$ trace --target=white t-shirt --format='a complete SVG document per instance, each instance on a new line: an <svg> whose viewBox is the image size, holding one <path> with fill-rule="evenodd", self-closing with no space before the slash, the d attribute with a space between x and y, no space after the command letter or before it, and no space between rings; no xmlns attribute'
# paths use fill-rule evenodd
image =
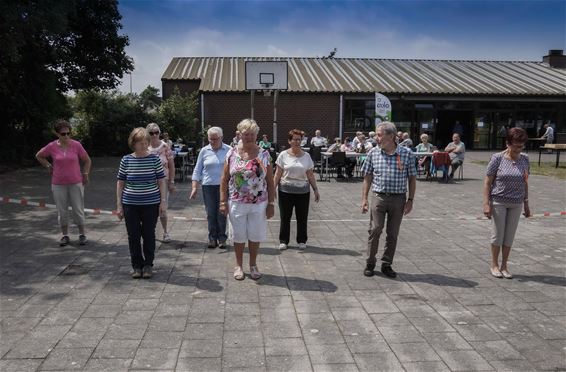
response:
<svg viewBox="0 0 566 372"><path fill-rule="evenodd" d="M276 165L282 169L282 176L280 180L280 190L284 192L298 194L307 193L310 191L310 187L306 172L309 170L314 168L314 164L309 154L305 152L299 157L294 156L287 151L282 151L279 155L276 161Z"/></svg>

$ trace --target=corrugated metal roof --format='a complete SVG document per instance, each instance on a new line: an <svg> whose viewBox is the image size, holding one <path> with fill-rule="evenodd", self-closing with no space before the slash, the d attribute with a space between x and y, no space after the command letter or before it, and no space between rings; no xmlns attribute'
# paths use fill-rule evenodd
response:
<svg viewBox="0 0 566 372"><path fill-rule="evenodd" d="M439 94L538 95L566 95L566 70L553 68L541 62L493 61L427 60L370 59L348 58L270 58L248 57L175 57L171 62L162 76L162 80L201 80L199 91L210 92L226 92L245 91L245 61L288 61L288 91L293 92L393 93L416 94Z"/></svg>

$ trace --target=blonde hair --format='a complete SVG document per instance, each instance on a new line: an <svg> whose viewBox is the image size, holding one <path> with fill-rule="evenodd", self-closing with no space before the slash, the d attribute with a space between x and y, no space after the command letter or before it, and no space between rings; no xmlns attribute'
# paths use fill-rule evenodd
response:
<svg viewBox="0 0 566 372"><path fill-rule="evenodd" d="M237 126L237 128L240 133L248 131L254 131L256 135L259 133L260 129L255 120L251 119L243 119Z"/></svg>
<svg viewBox="0 0 566 372"><path fill-rule="evenodd" d="M135 151L135 144L143 140L146 140L148 144L150 141L150 137L148 132L145 128L141 127L137 127L132 130L129 136L128 140L128 144L132 151Z"/></svg>
<svg viewBox="0 0 566 372"><path fill-rule="evenodd" d="M146 127L145 129L149 132L156 130L160 132L161 133L160 129L158 125L159 124L153 123L149 123Z"/></svg>

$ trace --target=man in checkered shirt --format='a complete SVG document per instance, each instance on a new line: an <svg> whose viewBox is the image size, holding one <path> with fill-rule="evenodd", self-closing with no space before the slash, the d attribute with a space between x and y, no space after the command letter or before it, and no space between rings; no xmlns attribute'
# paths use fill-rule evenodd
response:
<svg viewBox="0 0 566 372"><path fill-rule="evenodd" d="M385 249L382 258L381 272L385 275L392 278L396 277L396 272L391 268L396 248L398 234L403 215L410 213L412 209L416 186L416 158L411 150L396 144L396 128L394 124L389 122L382 122L377 127L376 135L379 147L374 148L369 152L361 170L364 175L362 194L362 213L370 212L370 225L367 251L368 251L367 265L364 271L364 276L373 276L376 263L376 257L380 236L387 220ZM368 202L368 194L371 187L371 206ZM407 199L407 182L409 194Z"/></svg>

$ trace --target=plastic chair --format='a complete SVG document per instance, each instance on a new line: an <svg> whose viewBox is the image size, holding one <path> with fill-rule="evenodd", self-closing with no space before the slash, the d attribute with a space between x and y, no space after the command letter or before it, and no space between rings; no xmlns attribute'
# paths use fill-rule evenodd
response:
<svg viewBox="0 0 566 372"><path fill-rule="evenodd" d="M336 172L336 177L337 177L339 173L338 171L344 169L346 165L346 153L344 152L333 152L329 160L329 166L332 168L330 169Z"/></svg>

